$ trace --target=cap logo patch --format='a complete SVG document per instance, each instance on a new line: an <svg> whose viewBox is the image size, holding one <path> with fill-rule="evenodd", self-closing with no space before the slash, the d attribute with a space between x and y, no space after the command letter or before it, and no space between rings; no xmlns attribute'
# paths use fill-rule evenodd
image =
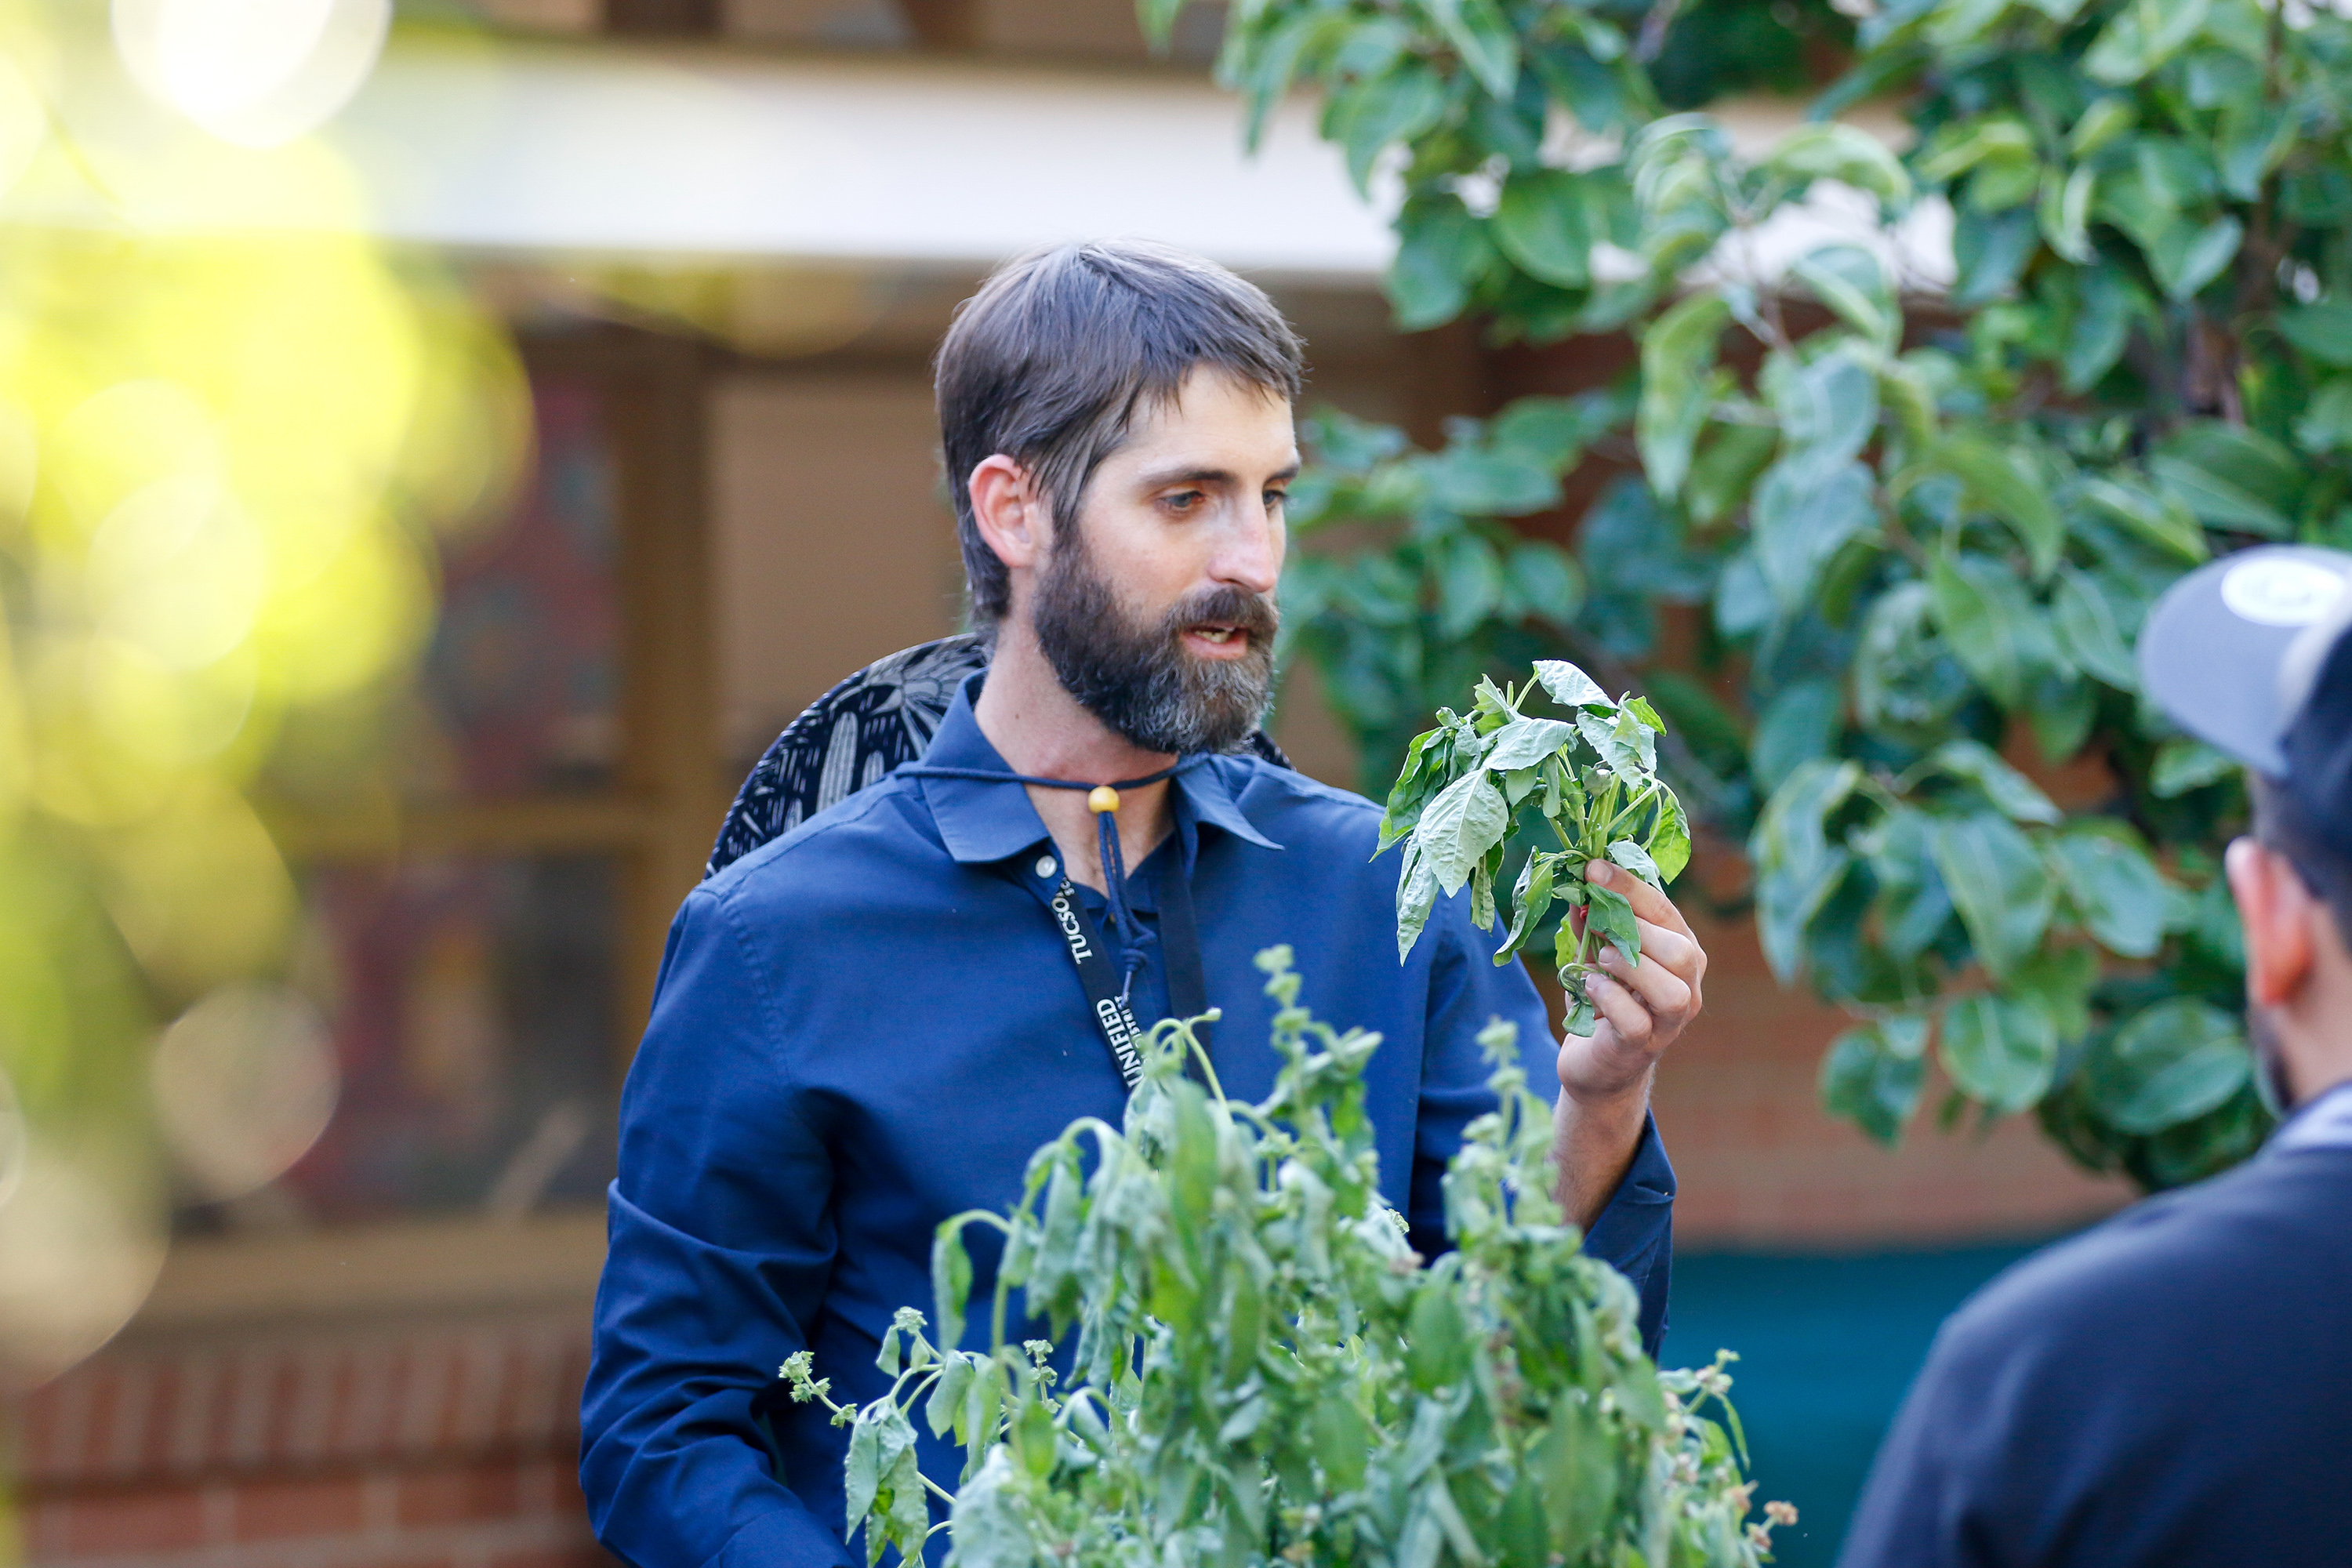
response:
<svg viewBox="0 0 2352 1568"><path fill-rule="evenodd" d="M2344 589L2344 577L2313 562L2291 557L2268 556L2241 563L2223 576L2220 593L2225 605L2242 619L2271 626L2303 626L2316 621L2329 610Z"/></svg>

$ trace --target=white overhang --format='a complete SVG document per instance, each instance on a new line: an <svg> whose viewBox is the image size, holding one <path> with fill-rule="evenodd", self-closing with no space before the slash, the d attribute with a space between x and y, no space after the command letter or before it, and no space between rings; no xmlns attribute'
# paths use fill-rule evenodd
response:
<svg viewBox="0 0 2352 1568"><path fill-rule="evenodd" d="M1368 283L1392 255L1393 181L1369 204L1356 195L1337 151L1315 135L1316 102L1302 94L1278 107L1255 155L1243 150L1239 100L1194 72L1135 67L1053 68L923 57L634 47L597 41L533 43L431 35L394 38L359 92L320 132L349 180L297 149L258 153L210 140L138 93L104 48L84 50L61 113L78 155L43 160L0 205L0 217L176 231L352 226L394 239L491 255L983 268L1034 246L1074 237L1124 236L1157 238L1250 271ZM1896 236L1880 234L1870 208L1831 190L1803 211L1782 214L1741 249L1749 268L1776 279L1794 255L1833 238L1868 242L1930 286L1948 276L1948 213L1926 205ZM1717 107L1740 152L1759 153L1801 120L1801 105L1759 98ZM1891 141L1904 130L1882 112L1861 122Z"/></svg>

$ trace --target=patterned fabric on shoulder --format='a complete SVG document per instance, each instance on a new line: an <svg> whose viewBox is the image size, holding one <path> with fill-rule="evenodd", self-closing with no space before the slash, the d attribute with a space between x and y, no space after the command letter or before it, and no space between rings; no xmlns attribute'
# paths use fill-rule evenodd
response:
<svg viewBox="0 0 2352 1568"><path fill-rule="evenodd" d="M986 666L987 649L974 634L960 634L891 654L837 684L790 723L762 755L739 793L723 824L706 869L706 878L923 754L964 679ZM1268 735L1258 730L1246 741L1244 749L1281 767L1293 765Z"/></svg>

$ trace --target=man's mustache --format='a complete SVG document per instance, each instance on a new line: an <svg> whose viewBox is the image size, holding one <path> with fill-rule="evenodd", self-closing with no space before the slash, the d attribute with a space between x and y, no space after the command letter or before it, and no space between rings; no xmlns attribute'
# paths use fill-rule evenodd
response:
<svg viewBox="0 0 2352 1568"><path fill-rule="evenodd" d="M1270 646L1280 624L1279 609L1271 596L1229 587L1209 590L1179 604L1167 618L1166 626L1171 639L1194 626L1212 625L1234 626L1249 634L1254 644Z"/></svg>

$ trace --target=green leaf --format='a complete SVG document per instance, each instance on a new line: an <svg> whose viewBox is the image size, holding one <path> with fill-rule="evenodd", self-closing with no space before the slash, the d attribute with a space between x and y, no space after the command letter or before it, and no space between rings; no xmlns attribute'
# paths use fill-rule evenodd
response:
<svg viewBox="0 0 2352 1568"><path fill-rule="evenodd" d="M1832 121L1809 123L1788 134L1766 157L1759 168L1764 176L1794 193L1818 179L1832 180L1878 197L1885 205L1900 207L1908 204L1912 195L1912 180L1892 151L1874 135L1854 127Z"/></svg>
<svg viewBox="0 0 2352 1568"><path fill-rule="evenodd" d="M1609 889L1587 885L1588 929L1615 946L1630 965L1638 965L1640 958L1640 935L1637 919L1627 898Z"/></svg>
<svg viewBox="0 0 2352 1568"><path fill-rule="evenodd" d="M2077 277L2077 305L2062 357L2062 384L2068 392L2080 394L2096 384L2118 362L2128 341L2131 320L2138 304L2137 292L2118 269L2088 264Z"/></svg>
<svg viewBox="0 0 2352 1568"><path fill-rule="evenodd" d="M1887 812L1863 844L1877 889L1881 938L1889 954L1906 965L1937 941L1955 915L1955 908L1934 864L1929 819L1925 813L1906 807Z"/></svg>
<svg viewBox="0 0 2352 1568"><path fill-rule="evenodd" d="M2188 563L2200 563L2210 557L2210 549L2195 515L2176 496L2152 494L2137 485L2109 478L2093 478L2083 481L2083 494L2104 514L2123 524L2139 538Z"/></svg>
<svg viewBox="0 0 2352 1568"><path fill-rule="evenodd" d="M2276 322L2281 334L2303 353L2325 363L2338 367L2352 367L2352 302L2328 300L2281 312Z"/></svg>
<svg viewBox="0 0 2352 1568"><path fill-rule="evenodd" d="M1521 950L1535 933L1552 902L1556 861L1543 854L1530 855L1514 893L1515 917L1504 942L1494 956L1498 967Z"/></svg>
<svg viewBox="0 0 2352 1568"><path fill-rule="evenodd" d="M1864 465L1850 462L1809 486L1810 466L1785 459L1768 472L1757 491L1751 517L1757 560L1783 614L1793 612L1810 597L1823 568L1847 542L1869 531L1877 522L1873 476Z"/></svg>
<svg viewBox="0 0 2352 1568"><path fill-rule="evenodd" d="M935 1235L930 1266L935 1294L933 1320L938 1328L938 1344L944 1349L952 1349L961 1343L965 1321L964 1310L971 1291L972 1266L961 1237L961 1221L952 1218L940 1224Z"/></svg>
<svg viewBox="0 0 2352 1568"><path fill-rule="evenodd" d="M1930 756L1923 766L1974 784L1995 808L2014 821L2046 825L2057 823L2062 816L2055 805L2030 780L1985 745L1969 738L1944 742Z"/></svg>
<svg viewBox="0 0 2352 1568"><path fill-rule="evenodd" d="M1661 498L1674 499L1687 476L1696 438L1714 400L1714 385L1706 372L1714 365L1719 335L1731 318L1727 303L1712 293L1696 292L1683 299L1654 321L1642 338L1642 391L1636 416L1636 438L1649 483Z"/></svg>
<svg viewBox="0 0 2352 1568"><path fill-rule="evenodd" d="M1369 199L1370 174L1381 153L1391 144L1412 142L1436 124L1446 103L1444 86L1438 75L1418 58L1407 56L1386 74L1349 88L1335 100L1326 132L1344 147L1349 173L1360 196Z"/></svg>
<svg viewBox="0 0 2352 1568"><path fill-rule="evenodd" d="M1988 812L1936 819L1930 827L1930 842L1937 868L1970 937L1979 959L1996 979L2006 975L2037 946L2053 911L2056 888L2033 844L2006 818Z"/></svg>
<svg viewBox="0 0 2352 1568"><path fill-rule="evenodd" d="M1512 721L1490 737L1488 750L1480 757L1480 765L1490 772L1500 773L1534 767L1549 755L1570 742L1576 731L1570 722L1539 718L1524 718Z"/></svg>
<svg viewBox="0 0 2352 1568"><path fill-rule="evenodd" d="M2294 426L2296 440L2306 449L2321 454L2352 451L2352 376L2338 376L2321 386Z"/></svg>
<svg viewBox="0 0 2352 1568"><path fill-rule="evenodd" d="M2003 984L2004 993L2040 1009L2049 1019L2061 1042L2081 1039L2091 1026L2090 995L2101 974L2098 955L2088 947L2043 948L2018 967Z"/></svg>
<svg viewBox="0 0 2352 1568"><path fill-rule="evenodd" d="M2082 69L2094 79L2110 87L2127 87L2152 73L2193 38L2205 22L2211 0L2129 0L2098 36L2082 59Z"/></svg>
<svg viewBox="0 0 2352 1568"><path fill-rule="evenodd" d="M1608 707L1613 704L1605 690L1578 666L1563 660L1536 660L1533 666L1536 675L1549 695L1563 707Z"/></svg>
<svg viewBox="0 0 2352 1568"><path fill-rule="evenodd" d="M1785 984L1799 970L1803 931L1844 876L1851 860L1850 853L1828 840L1827 821L1858 788L1864 773L1856 762L1821 760L1801 765L1769 797L1751 840L1751 855L1759 868L1757 887L1759 933L1769 963Z"/></svg>
<svg viewBox="0 0 2352 1568"><path fill-rule="evenodd" d="M1957 213L1954 232L1955 280L1949 302L1962 308L1979 306L2009 291L2036 247L2040 231L2033 214L2024 208L1988 215L1965 206Z"/></svg>
<svg viewBox="0 0 2352 1568"><path fill-rule="evenodd" d="M1532 1448L1531 1468L1552 1532L1551 1549L1565 1560L1578 1563L1613 1524L1618 1486L1616 1447L1599 1411L1575 1393L1566 1393L1554 1400L1546 1430Z"/></svg>
<svg viewBox="0 0 2352 1568"><path fill-rule="evenodd" d="M1561 288L1582 289L1591 283L1591 256L1595 242L1603 237L1593 232L1591 220L1597 213L1597 200L1587 192L1588 177L1562 169L1544 169L1514 175L1505 183L1493 219L1493 236L1502 253L1532 277Z"/></svg>
<svg viewBox="0 0 2352 1568"><path fill-rule="evenodd" d="M1410 1310L1406 1337L1408 1373L1415 1387L1427 1394L1455 1382L1467 1372L1470 1353L1466 1327L1451 1290L1452 1276L1433 1273L1425 1277L1416 1291Z"/></svg>
<svg viewBox="0 0 2352 1568"><path fill-rule="evenodd" d="M1534 617L1561 627L1571 625L1584 597L1584 583L1579 568L1564 551L1546 541L1524 541L1513 545L1507 563L1505 611L1514 619Z"/></svg>
<svg viewBox="0 0 2352 1568"><path fill-rule="evenodd" d="M1906 1016L1862 1026L1841 1034L1822 1060L1819 1088L1825 1110L1853 1121L1874 1139L1890 1147L1896 1144L1919 1100L1925 1079L1924 1047L1927 1031L1925 1019Z"/></svg>
<svg viewBox="0 0 2352 1568"><path fill-rule="evenodd" d="M944 1437L961 1415L972 1374L972 1361L964 1352L950 1350L943 1353L939 1379L934 1383L926 1408L927 1421L935 1437Z"/></svg>
<svg viewBox="0 0 2352 1568"><path fill-rule="evenodd" d="M1860 645L1852 665L1855 711L1860 722L1874 734L1912 745L1923 745L1948 732L1952 716L1970 696L1969 675L1952 656L1937 627L1932 595L1927 585L1916 580L1896 584L1879 597L1865 617Z"/></svg>
<svg viewBox="0 0 2352 1568"><path fill-rule="evenodd" d="M1439 637L1449 641L1459 641L1487 619L1500 606L1506 592L1502 563L1493 546L1475 533L1465 531L1444 540L1437 576L1437 616Z"/></svg>
<svg viewBox="0 0 2352 1568"><path fill-rule="evenodd" d="M1437 879L1417 838L1408 843L1400 869L1397 900L1398 947L1400 964L1405 962L1432 912L1440 890Z"/></svg>
<svg viewBox="0 0 2352 1568"><path fill-rule="evenodd" d="M2063 546L2064 524L2042 479L2021 453L1973 437L1955 436L1937 445L1929 460L1961 479L1965 499L2004 521L2026 546L2035 579L2047 578Z"/></svg>
<svg viewBox="0 0 2352 1568"><path fill-rule="evenodd" d="M2222 752L2191 737L2179 736L2167 741L2159 747L2150 772L2150 788L2157 797L2169 799L2223 780L2238 771L2238 763Z"/></svg>
<svg viewBox="0 0 2352 1568"><path fill-rule="evenodd" d="M2073 664L2116 689L2128 692L2137 690L2137 675L2130 647L2137 626L2126 631L2125 613L2118 608L2115 595L2093 574L2070 567L2063 568L2053 601L2053 624L2060 649Z"/></svg>
<svg viewBox="0 0 2352 1568"><path fill-rule="evenodd" d="M1956 122L1939 131L1923 150L1919 165L1921 177L1937 185L1950 184L1986 163L2032 164L2038 156L2032 131L2021 118L2002 111Z"/></svg>
<svg viewBox="0 0 2352 1568"><path fill-rule="evenodd" d="M1482 769L1466 774L1440 792L1424 810L1412 839L1445 896L1451 897L1462 889L1481 859L1502 837L1509 824L1509 811L1503 795Z"/></svg>
<svg viewBox="0 0 2352 1568"><path fill-rule="evenodd" d="M1621 838L1611 843L1608 848L1608 857L1613 863L1663 891L1664 880L1658 865L1647 850L1633 840Z"/></svg>
<svg viewBox="0 0 2352 1568"><path fill-rule="evenodd" d="M1385 283L1401 331L1414 331L1440 325L1459 314L1468 300L1471 289L1490 265L1494 252L1479 223L1454 195L1419 196L1407 204L1398 220L1399 246Z"/></svg>
<svg viewBox="0 0 2352 1568"><path fill-rule="evenodd" d="M1801 487L1826 479L1862 452L1875 433L1878 413L1877 377L1855 354L1842 348L1824 353L1800 365L1785 355L1774 355L1759 378L1772 409L1780 417L1789 450L1782 466L1798 469Z"/></svg>
<svg viewBox="0 0 2352 1568"><path fill-rule="evenodd" d="M2050 1019L2037 1007L2005 997L1979 994L1960 998L1946 1008L1942 1020L1940 1056L1946 1069L1959 1090L1998 1113L2014 1112L2034 1103L2048 1089L2054 1069L2058 1041Z"/></svg>
<svg viewBox="0 0 2352 1568"><path fill-rule="evenodd" d="M1662 784L1660 789L1662 806L1659 823L1652 837L1650 848L1663 882L1673 882L1689 863L1692 845L1686 818L1678 797Z"/></svg>
<svg viewBox="0 0 2352 1568"><path fill-rule="evenodd" d="M2043 620L2018 578L1993 560L1977 555L1937 555L1931 564L1928 586L1937 622L1951 649L1974 679L2005 709L2015 710L2024 702L2033 674L2049 664L2055 650Z"/></svg>
<svg viewBox="0 0 2352 1568"><path fill-rule="evenodd" d="M1778 432L1761 425L1718 425L1713 427L1696 456L1684 487L1685 507L1693 522L1708 527L1723 520L1746 500L1754 482L1770 460L1779 445Z"/></svg>
<svg viewBox="0 0 2352 1568"><path fill-rule="evenodd" d="M1518 74L1519 54L1517 37L1495 0L1425 0L1424 10L1480 84L1497 99L1511 99Z"/></svg>
<svg viewBox="0 0 2352 1568"><path fill-rule="evenodd" d="M1612 773L1629 785L1639 785L1655 767L1655 731L1631 711L1620 710L1610 719L1588 710L1579 712L1576 721L1580 735L1591 745Z"/></svg>
<svg viewBox="0 0 2352 1568"><path fill-rule="evenodd" d="M1799 259L1790 269L1792 277L1806 287L1827 308L1884 350L1891 351L1899 341L1903 320L1885 266L1874 253L1856 246L1840 245L1820 248Z"/></svg>
<svg viewBox="0 0 2352 1568"><path fill-rule="evenodd" d="M2189 998L2172 998L2146 1008L2129 1019L2085 1065L2084 1080L2092 1102L2105 1118L2127 1133L2153 1134L2208 1112L2229 1099L2251 1079L2251 1055L2233 1018L2215 1006Z"/></svg>
<svg viewBox="0 0 2352 1568"><path fill-rule="evenodd" d="M2219 277L2236 256L2243 237L2243 226L2235 216L2224 216L2197 228L2184 223L2168 226L2143 247L2152 271L2168 299L2185 302Z"/></svg>
<svg viewBox="0 0 2352 1568"><path fill-rule="evenodd" d="M1317 1404L1311 1421L1311 1432L1316 1458L1336 1491L1351 1491L1362 1483L1373 1433L1342 1389L1329 1390Z"/></svg>
<svg viewBox="0 0 2352 1568"><path fill-rule="evenodd" d="M2164 934L2170 891L2137 834L2127 824L2110 820L2082 820L2070 825L2050 844L2050 853L2071 901L2091 935L2112 952L2128 958L2146 958L2156 952Z"/></svg>
<svg viewBox="0 0 2352 1568"><path fill-rule="evenodd" d="M1758 724L1750 751L1752 774L1766 790L1775 789L1804 763L1831 755L1843 722L1843 695L1837 683L1824 679L1793 682L1770 700Z"/></svg>
<svg viewBox="0 0 2352 1568"><path fill-rule="evenodd" d="M2076 159L2087 158L2137 124L2137 113L2133 98L2123 94L2107 94L2094 100L2079 117L2068 133L2067 151Z"/></svg>

